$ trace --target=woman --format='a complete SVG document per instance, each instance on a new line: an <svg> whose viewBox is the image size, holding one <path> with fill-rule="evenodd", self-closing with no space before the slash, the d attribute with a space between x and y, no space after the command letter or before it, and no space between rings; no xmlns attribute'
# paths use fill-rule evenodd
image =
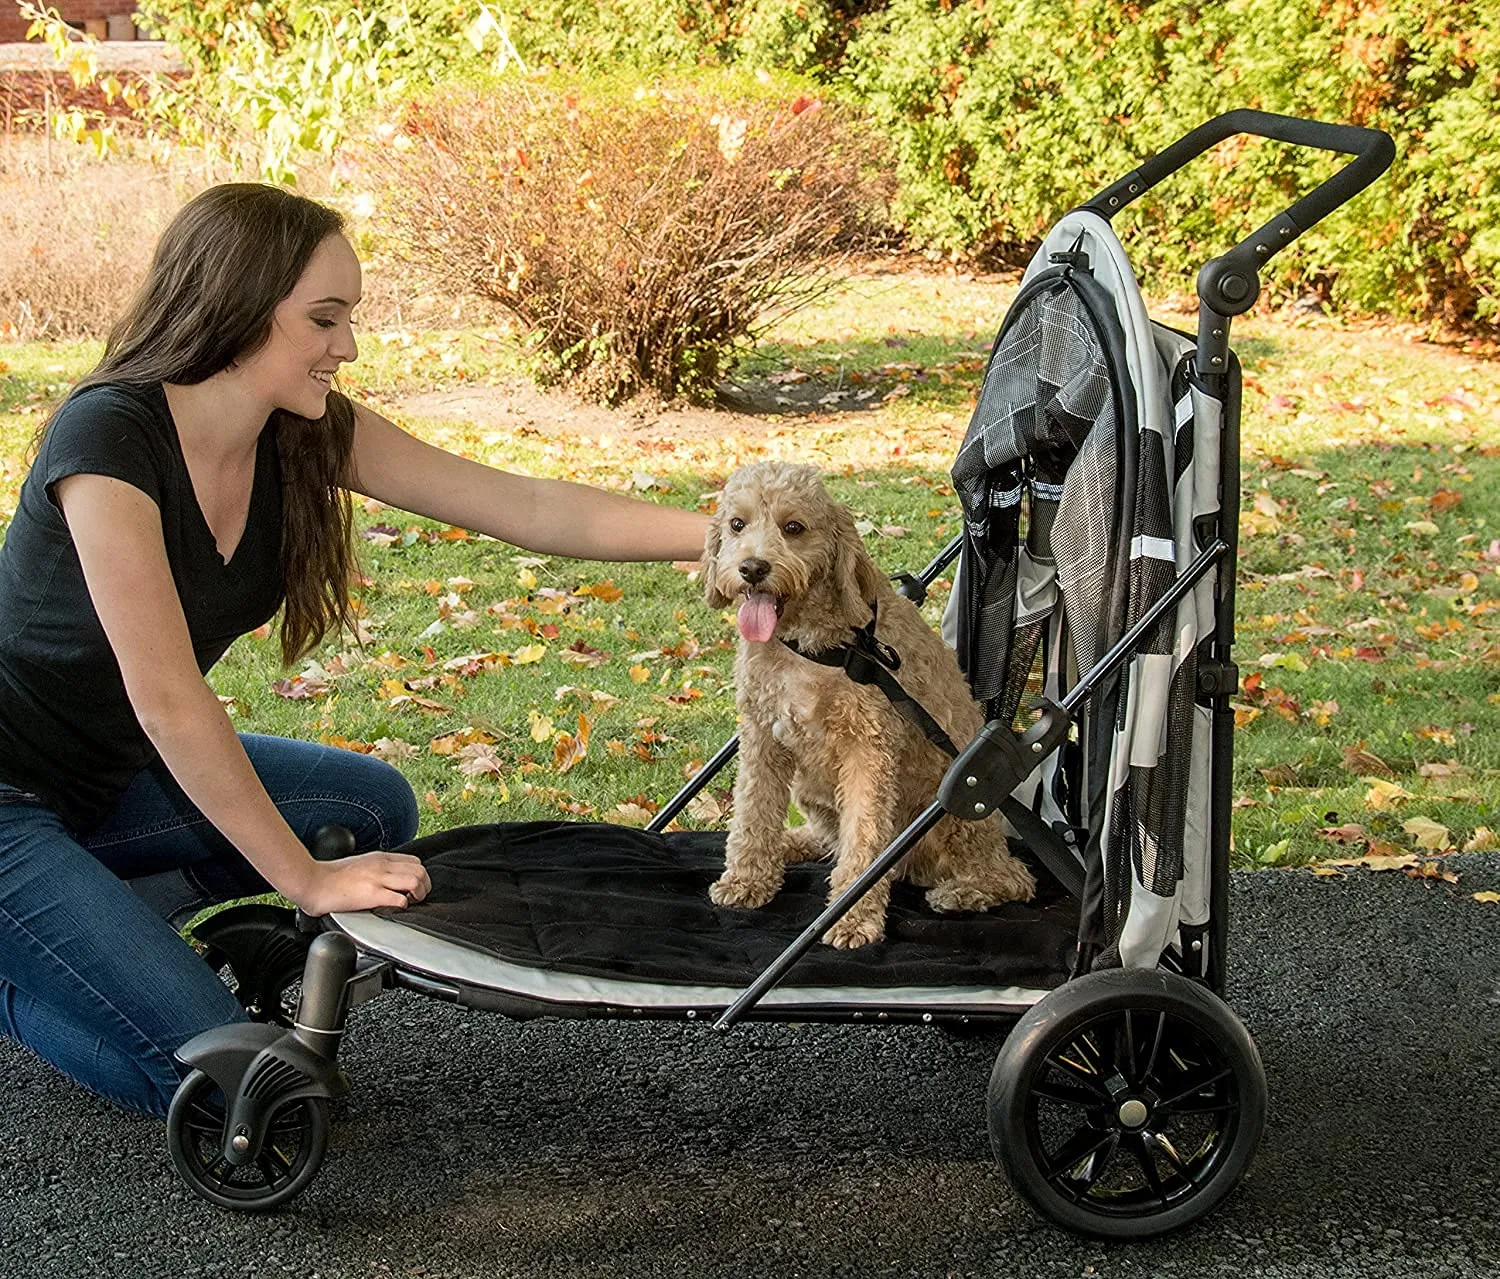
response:
<svg viewBox="0 0 1500 1279"><path fill-rule="evenodd" d="M0 1029L94 1091L130 1108L163 1115L182 1072L172 1052L202 1029L244 1017L235 998L175 931L203 905L274 888L310 914L403 905L427 894L428 876L417 858L384 851L414 837L418 818L411 789L398 772L377 759L309 743L236 733L204 676L233 640L284 609L280 643L288 663L349 619L346 587L354 563L350 491L543 553L612 560L697 559L707 518L565 483L514 476L432 448L330 389L335 372L358 355L350 318L361 291L361 271L336 211L269 186L232 183L191 200L163 234L143 289L112 334L102 360L50 419L0 555ZM335 863L312 860L304 841L328 821L353 830L357 853Z"/></svg>

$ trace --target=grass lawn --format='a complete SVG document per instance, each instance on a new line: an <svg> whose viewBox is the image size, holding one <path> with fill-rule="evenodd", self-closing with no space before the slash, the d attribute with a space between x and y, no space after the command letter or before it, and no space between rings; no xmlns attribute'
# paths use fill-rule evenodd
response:
<svg viewBox="0 0 1500 1279"><path fill-rule="evenodd" d="M1356 855L1429 854L1490 842L1500 779L1500 441L1500 369L1393 328L1252 316L1235 330L1246 375L1239 595L1235 853L1239 865L1295 864ZM280 670L273 636L243 638L211 676L240 728L372 747L402 768L424 801L424 828L572 813L638 822L733 730L732 621L704 606L695 584L667 566L602 565L531 557L511 547L379 507L359 510L367 581L359 588L367 642L330 644L304 670ZM854 507L876 559L891 570L920 567L953 534L957 509L945 471L964 430L991 340L1015 287L1002 280L877 271L852 277L835 297L770 331L739 366L741 378L802 391L801 409L726 430L660 435L622 411L619 432L578 440L554 429L508 430L402 415L402 396L423 389L502 382L520 368L516 342L497 330L362 337L364 355L345 383L436 443L515 470L593 482L675 505L701 505L736 464L766 456L802 458L826 467L834 495ZM0 346L0 514L8 519L26 463L24 450L48 403L97 356L97 346ZM718 824L727 778L684 824ZM1192 327L1168 302L1157 317ZM947 595L940 586L928 606L934 620Z"/></svg>

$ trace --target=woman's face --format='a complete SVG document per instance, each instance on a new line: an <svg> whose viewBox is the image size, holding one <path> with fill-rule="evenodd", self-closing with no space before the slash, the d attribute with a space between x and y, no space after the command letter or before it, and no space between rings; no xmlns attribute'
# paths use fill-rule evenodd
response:
<svg viewBox="0 0 1500 1279"><path fill-rule="evenodd" d="M361 296L361 271L355 252L343 236L335 233L322 240L291 293L278 304L272 316L271 334L266 344L239 366L254 388L271 406L312 419L323 417L333 375L342 363L356 360L358 352L351 325L351 313Z"/></svg>

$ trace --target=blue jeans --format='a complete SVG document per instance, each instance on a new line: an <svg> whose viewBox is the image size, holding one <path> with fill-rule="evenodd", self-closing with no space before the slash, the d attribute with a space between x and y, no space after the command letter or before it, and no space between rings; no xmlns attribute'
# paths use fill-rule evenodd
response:
<svg viewBox="0 0 1500 1279"><path fill-rule="evenodd" d="M270 891L269 885L195 807L160 764L137 775L105 821L83 837L70 830L53 811L25 794L0 785L0 1032L26 1046L85 1087L127 1108L162 1116L185 1070L172 1054L204 1029L245 1018L236 998L176 931L206 905ZM394 848L415 836L418 818L415 798L403 775L381 760L337 748L276 737L242 734L240 738L261 781L295 833L306 842L321 824L340 823L353 831L357 851Z"/></svg>

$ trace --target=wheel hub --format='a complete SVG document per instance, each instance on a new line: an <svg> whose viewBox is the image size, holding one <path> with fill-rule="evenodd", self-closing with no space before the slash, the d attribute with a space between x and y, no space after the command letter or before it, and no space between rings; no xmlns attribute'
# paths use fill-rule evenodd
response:
<svg viewBox="0 0 1500 1279"><path fill-rule="evenodd" d="M1118 1119L1123 1126L1132 1130L1137 1130L1143 1127L1150 1117L1150 1111L1146 1104L1138 1098L1131 1098L1119 1106L1117 1113Z"/></svg>

